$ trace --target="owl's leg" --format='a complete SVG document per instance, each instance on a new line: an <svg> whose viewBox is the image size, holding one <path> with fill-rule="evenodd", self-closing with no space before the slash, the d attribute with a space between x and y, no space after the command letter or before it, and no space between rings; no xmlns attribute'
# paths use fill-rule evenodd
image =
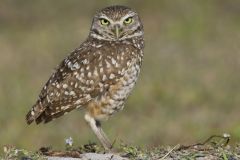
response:
<svg viewBox="0 0 240 160"><path fill-rule="evenodd" d="M112 146L109 140L106 135L103 131L101 127L101 125L99 121L97 121L92 117L88 114L86 114L85 117L85 119L90 126L93 131L103 146L105 150L111 150Z"/></svg>
<svg viewBox="0 0 240 160"><path fill-rule="evenodd" d="M108 145L108 147L109 145L111 150L112 146L112 145L110 141L107 136L103 130L101 126L101 123L98 121L96 121L96 125L98 128L101 135L104 139L105 141Z"/></svg>

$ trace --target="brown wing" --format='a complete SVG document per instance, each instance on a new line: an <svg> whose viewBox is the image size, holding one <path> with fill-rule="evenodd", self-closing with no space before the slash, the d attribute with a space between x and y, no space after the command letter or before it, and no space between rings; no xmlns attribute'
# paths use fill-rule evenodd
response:
<svg viewBox="0 0 240 160"><path fill-rule="evenodd" d="M76 108L83 106L92 99L97 97L107 91L110 85L115 84L118 80L125 72L131 60L133 55L128 47L132 47L130 46L115 44L114 45L107 42L86 42L81 45L81 47L73 52L63 61L50 78L42 90L36 103L29 112L26 117L27 123L30 124L35 120L37 124L43 121L46 123L50 121L54 118L56 118Z"/></svg>
<svg viewBox="0 0 240 160"><path fill-rule="evenodd" d="M26 117L27 123L29 124L36 120L36 123L39 123L43 121L47 122L62 115L67 112L72 110L86 101L90 100L90 97L85 94L81 89L80 86L85 86L78 79L80 71L85 65L83 63L85 62L84 59L87 59L87 54L88 50L82 46L74 51L60 63L59 67L55 71L45 85L42 90L36 103L28 113ZM72 106L77 100L81 100L82 102Z"/></svg>

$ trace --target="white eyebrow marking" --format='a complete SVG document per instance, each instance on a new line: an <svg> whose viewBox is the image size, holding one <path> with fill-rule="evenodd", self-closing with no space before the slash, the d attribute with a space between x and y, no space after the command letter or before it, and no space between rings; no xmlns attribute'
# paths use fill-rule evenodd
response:
<svg viewBox="0 0 240 160"><path fill-rule="evenodd" d="M122 24L124 20L128 18L132 17L136 15L137 14L133 12L124 16L120 19L120 21Z"/></svg>

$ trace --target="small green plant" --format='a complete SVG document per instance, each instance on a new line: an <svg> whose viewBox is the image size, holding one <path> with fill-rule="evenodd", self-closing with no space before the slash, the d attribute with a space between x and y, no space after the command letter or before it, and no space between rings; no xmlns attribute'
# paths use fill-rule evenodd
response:
<svg viewBox="0 0 240 160"><path fill-rule="evenodd" d="M45 158L39 153L37 153L25 150L26 149L17 149L16 147L7 145L8 146L4 146L3 151L4 149L4 155L0 157L1 160L17 160L21 159L30 160L46 160L46 158Z"/></svg>
<svg viewBox="0 0 240 160"><path fill-rule="evenodd" d="M227 156L225 152L222 152L223 160L228 160Z"/></svg>
<svg viewBox="0 0 240 160"><path fill-rule="evenodd" d="M120 143L120 149L123 151L124 157L127 157L131 159L137 159L135 158L147 160L148 159L147 156L147 151L144 150L139 147L128 145L122 143L121 145Z"/></svg>

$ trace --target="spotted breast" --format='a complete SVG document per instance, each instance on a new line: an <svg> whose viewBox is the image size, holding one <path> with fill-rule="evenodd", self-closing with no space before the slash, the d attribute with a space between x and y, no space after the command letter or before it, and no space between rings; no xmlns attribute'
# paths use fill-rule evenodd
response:
<svg viewBox="0 0 240 160"><path fill-rule="evenodd" d="M126 99L135 85L140 71L140 67L142 62L142 58L143 54L139 51L139 47L143 47L141 45L137 45L133 48L128 48L134 46L134 45L127 46L131 43L136 43L136 41L131 42L125 41L121 43L113 43L109 44L115 49L113 54L109 54L104 61L108 61L107 58L111 59L110 65L113 66L112 70L110 74L108 74L107 67L104 71L109 79L103 84L108 87L106 91L99 96L94 99L87 105L88 111L92 117L98 120L107 119L111 115L116 112L123 109ZM112 82L108 80L115 80L115 83L110 83ZM118 70L117 73L113 71ZM112 55L116 55L115 57ZM102 86L104 85L99 85Z"/></svg>

